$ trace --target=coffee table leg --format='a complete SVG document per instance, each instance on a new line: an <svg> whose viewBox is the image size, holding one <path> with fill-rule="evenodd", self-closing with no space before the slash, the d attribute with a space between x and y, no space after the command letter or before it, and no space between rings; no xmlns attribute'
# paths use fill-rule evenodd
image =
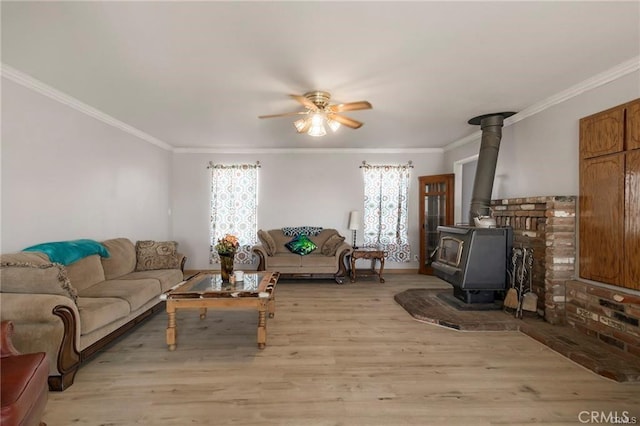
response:
<svg viewBox="0 0 640 426"><path fill-rule="evenodd" d="M380 283L385 283L385 279L383 277L383 272L385 263L385 259L384 256L380 258L380 264L379 279Z"/></svg>
<svg viewBox="0 0 640 426"><path fill-rule="evenodd" d="M268 303L268 308L269 318L273 318L275 315L275 297L272 296Z"/></svg>
<svg viewBox="0 0 640 426"><path fill-rule="evenodd" d="M259 349L264 349L266 345L266 319L267 303L265 300L261 300L259 310L258 320L257 341Z"/></svg>
<svg viewBox="0 0 640 426"><path fill-rule="evenodd" d="M168 303L166 307L168 316L168 326L166 330L166 339L169 351L172 351L176 349L176 339L177 335L176 326L176 312L175 308L172 304Z"/></svg>

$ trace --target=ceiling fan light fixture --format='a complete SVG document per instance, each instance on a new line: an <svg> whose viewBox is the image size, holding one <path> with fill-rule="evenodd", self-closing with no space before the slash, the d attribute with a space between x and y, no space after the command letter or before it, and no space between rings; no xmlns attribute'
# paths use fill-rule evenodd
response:
<svg viewBox="0 0 640 426"><path fill-rule="evenodd" d="M341 124L338 122L334 120L327 118L327 123L330 128L333 132L335 132L340 128Z"/></svg>
<svg viewBox="0 0 640 426"><path fill-rule="evenodd" d="M325 118L324 113L314 113L311 117L311 126L307 133L311 136L318 137L326 135L326 131L324 126Z"/></svg>
<svg viewBox="0 0 640 426"><path fill-rule="evenodd" d="M320 137L326 135L326 131L324 126L323 124L317 125L313 124L307 133L311 136L316 137Z"/></svg>
<svg viewBox="0 0 640 426"><path fill-rule="evenodd" d="M294 125L298 132L300 133L304 132L305 127L307 127L307 118L302 118L295 121L294 120Z"/></svg>

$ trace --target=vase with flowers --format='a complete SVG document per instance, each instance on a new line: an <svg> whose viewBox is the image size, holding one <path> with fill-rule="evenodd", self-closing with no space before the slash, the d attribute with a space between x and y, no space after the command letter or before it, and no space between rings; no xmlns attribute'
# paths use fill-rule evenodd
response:
<svg viewBox="0 0 640 426"><path fill-rule="evenodd" d="M220 239L219 238L215 248L220 258L221 270L221 275L223 282L229 282L230 277L233 273L234 260L235 254L240 245L237 237L233 235L228 234Z"/></svg>

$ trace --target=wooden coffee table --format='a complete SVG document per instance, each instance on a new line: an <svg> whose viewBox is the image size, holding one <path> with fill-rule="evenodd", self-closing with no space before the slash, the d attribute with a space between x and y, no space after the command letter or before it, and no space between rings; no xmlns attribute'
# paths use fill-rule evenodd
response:
<svg viewBox="0 0 640 426"><path fill-rule="evenodd" d="M229 308L233 309L252 308L258 311L257 343L260 350L266 346L266 317L268 312L270 318L275 316L275 289L280 273L267 271L258 273L245 273L243 281L232 284L222 282L221 274L202 272L175 286L160 296L161 299L166 301L166 308L168 316L168 326L166 332L166 341L170 351L175 350L177 338L176 315L176 309L200 309L200 319L204 319L208 308Z"/></svg>

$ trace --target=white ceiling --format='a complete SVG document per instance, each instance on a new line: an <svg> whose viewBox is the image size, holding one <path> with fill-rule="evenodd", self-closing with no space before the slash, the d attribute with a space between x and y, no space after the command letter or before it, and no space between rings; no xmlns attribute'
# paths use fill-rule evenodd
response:
<svg viewBox="0 0 640 426"><path fill-rule="evenodd" d="M466 121L473 116L498 111L520 111L640 55L640 2L547 2L328 2L2 2L2 63L175 148L217 149L322 148L440 148L478 131ZM374 109L345 114L365 123L359 130L345 128L319 139L296 133L290 117L259 120L256 116L302 110L287 94L301 94L310 90L328 90L336 102L370 100Z"/></svg>

